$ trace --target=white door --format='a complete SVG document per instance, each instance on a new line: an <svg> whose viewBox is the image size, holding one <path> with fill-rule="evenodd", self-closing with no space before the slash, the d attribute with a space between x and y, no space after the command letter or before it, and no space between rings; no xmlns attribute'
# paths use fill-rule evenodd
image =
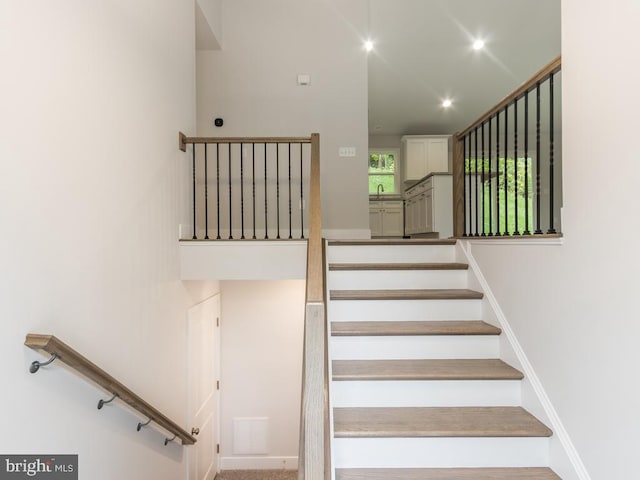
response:
<svg viewBox="0 0 640 480"><path fill-rule="evenodd" d="M188 365L189 430L197 439L195 445L188 447L189 455L189 480L212 480L218 469L218 459L217 448L219 432L219 392L218 388L220 348L219 320L220 308L219 294L190 308L187 313Z"/></svg>

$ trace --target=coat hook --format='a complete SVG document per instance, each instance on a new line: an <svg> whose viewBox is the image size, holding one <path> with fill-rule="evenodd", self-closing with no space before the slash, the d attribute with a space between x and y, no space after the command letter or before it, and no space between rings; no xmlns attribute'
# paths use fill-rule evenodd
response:
<svg viewBox="0 0 640 480"><path fill-rule="evenodd" d="M36 373L39 369L40 367L49 365L50 364L55 360L58 358L57 353L53 353L49 360L45 362L35 361L32 362L30 367L29 370L31 374Z"/></svg>
<svg viewBox="0 0 640 480"><path fill-rule="evenodd" d="M118 395L114 393L112 397L108 400L99 399L97 406L97 409L101 410L103 406L112 402L117 396Z"/></svg>
<svg viewBox="0 0 640 480"><path fill-rule="evenodd" d="M137 431L140 431L142 427L149 425L149 424L152 420L150 417L149 420L145 423L143 423L139 422L137 426Z"/></svg>
<svg viewBox="0 0 640 480"><path fill-rule="evenodd" d="M165 438L164 443L165 447L169 442L173 442L173 439L174 441L176 437L175 433L174 435L171 439L167 438Z"/></svg>

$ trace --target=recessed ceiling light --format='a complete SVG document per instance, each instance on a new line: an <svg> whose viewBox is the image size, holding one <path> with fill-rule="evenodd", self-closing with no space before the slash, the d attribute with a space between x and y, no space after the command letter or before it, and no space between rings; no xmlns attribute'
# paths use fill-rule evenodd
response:
<svg viewBox="0 0 640 480"><path fill-rule="evenodd" d="M364 47L365 51L370 52L373 50L374 46L374 44L372 40L368 39L364 42Z"/></svg>
<svg viewBox="0 0 640 480"><path fill-rule="evenodd" d="M444 99L442 103L442 107L447 108L451 107L452 105L452 100L448 99Z"/></svg>
<svg viewBox="0 0 640 480"><path fill-rule="evenodd" d="M483 40L479 39L477 40L475 40L473 44L473 49L476 50L480 50L484 48L485 44L485 43Z"/></svg>

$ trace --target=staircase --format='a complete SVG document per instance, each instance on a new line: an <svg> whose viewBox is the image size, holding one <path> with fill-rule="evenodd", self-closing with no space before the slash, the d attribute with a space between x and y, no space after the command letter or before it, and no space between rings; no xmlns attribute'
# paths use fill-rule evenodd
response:
<svg viewBox="0 0 640 480"><path fill-rule="evenodd" d="M336 480L490 480L560 480L548 467L551 430L520 406L522 373L499 359L499 328L482 321L482 293L467 289L467 265L455 261L455 240L411 240L395 241L373 240L360 242L330 241L327 249L328 275L328 316L331 326L329 343L333 440L332 447Z"/></svg>

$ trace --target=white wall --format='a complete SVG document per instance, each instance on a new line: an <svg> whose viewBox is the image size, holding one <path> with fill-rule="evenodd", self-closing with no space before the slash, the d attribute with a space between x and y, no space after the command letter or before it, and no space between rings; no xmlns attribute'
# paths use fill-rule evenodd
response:
<svg viewBox="0 0 640 480"><path fill-rule="evenodd" d="M632 139L636 137L637 110L640 105L640 66L629 59L637 55L637 40L633 34L640 14L640 3L634 0L620 0L613 4L594 0L562 0L563 81L563 132L564 205L563 218L564 246L519 246L473 245L472 251L574 443L593 480L625 480L637 475L637 435L640 430L640 387L636 379L640 360L637 291L637 270L640 265L640 254L633 242L640 232L640 219L635 198L640 167Z"/></svg>
<svg viewBox="0 0 640 480"><path fill-rule="evenodd" d="M242 241L233 240L229 241L216 240L205 242L181 242L180 250L181 278L187 280L206 280L214 277L223 280L269 280L292 279L306 279L307 240L271 241L262 241L258 240Z"/></svg>
<svg viewBox="0 0 640 480"><path fill-rule="evenodd" d="M366 25L366 5L364 0L270 0L225 0L222 7L223 27L222 51L197 52L198 134L222 136L307 136L315 131L321 134L323 226L332 235L368 235L367 172L367 59L361 45ZM342 158L337 155L339 146L356 146L356 158ZM305 87L296 85L297 74L310 74L312 85ZM220 128L213 127L214 117L222 117L226 124Z"/></svg>
<svg viewBox="0 0 640 480"><path fill-rule="evenodd" d="M221 469L297 468L304 318L305 281L301 280L284 280L280 281L221 281L221 440ZM268 417L269 423L266 454L257 456L233 455L233 421L234 417Z"/></svg>
<svg viewBox="0 0 640 480"><path fill-rule="evenodd" d="M96 479L135 478L160 480L184 478L186 449L174 444L164 448L162 435L150 427L137 434L137 417L118 405L98 411L95 402L106 395L58 362L32 376L26 371L31 360L46 358L22 345L26 332L55 334L184 426L186 420L185 339L185 313L187 305L215 291L216 284L183 286L179 279L177 224L186 222L188 211L184 179L187 160L177 148L177 131L195 129L195 61L193 0L39 1L4 0L0 4L0 92L2 141L0 145L0 220L4 228L0 243L0 374L6 387L0 399L1 453L78 453L82 478Z"/></svg>
<svg viewBox="0 0 640 480"><path fill-rule="evenodd" d="M222 14L221 12L222 0L196 0L195 4L196 12L196 48L199 50L216 50L220 48L220 41L222 34Z"/></svg>
<svg viewBox="0 0 640 480"><path fill-rule="evenodd" d="M395 148L402 149L402 135L369 135L369 148Z"/></svg>

